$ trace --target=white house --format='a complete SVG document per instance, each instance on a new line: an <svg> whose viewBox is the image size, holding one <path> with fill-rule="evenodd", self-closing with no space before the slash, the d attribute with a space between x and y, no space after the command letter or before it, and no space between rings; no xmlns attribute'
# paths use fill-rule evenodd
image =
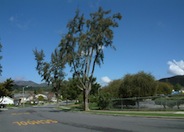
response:
<svg viewBox="0 0 184 132"><path fill-rule="evenodd" d="M41 96L45 99L43 100L48 100L48 97L46 95L42 94L38 94L34 96L38 99L40 95Z"/></svg>
<svg viewBox="0 0 184 132"><path fill-rule="evenodd" d="M11 98L7 96L8 97L1 97L0 100L0 104L14 104L14 99Z"/></svg>

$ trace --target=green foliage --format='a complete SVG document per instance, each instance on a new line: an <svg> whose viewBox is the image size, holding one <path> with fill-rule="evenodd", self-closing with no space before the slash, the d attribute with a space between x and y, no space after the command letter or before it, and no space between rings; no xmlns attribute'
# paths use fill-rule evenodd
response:
<svg viewBox="0 0 184 132"><path fill-rule="evenodd" d="M106 86L101 89L101 91L110 93L113 98L119 98L119 90L120 86L123 81L122 79L116 79L118 80L114 80L111 82Z"/></svg>
<svg viewBox="0 0 184 132"><path fill-rule="evenodd" d="M177 91L181 90L182 86L178 83L175 85L174 86L174 90Z"/></svg>
<svg viewBox="0 0 184 132"><path fill-rule="evenodd" d="M167 106L170 108L172 108L177 105L177 101L175 100L167 100Z"/></svg>
<svg viewBox="0 0 184 132"><path fill-rule="evenodd" d="M62 95L64 99L67 99L74 100L78 99L79 95L83 94L82 93L82 90L80 88L81 86L79 85L81 85L78 78L69 78L66 82L66 79L63 83L61 90ZM98 89L101 87L100 84L99 85L96 81L96 78L94 78L92 83L92 87L91 90L90 95L96 95L98 93Z"/></svg>
<svg viewBox="0 0 184 132"><path fill-rule="evenodd" d="M102 93L104 92L100 93L98 97L97 104L100 110L101 109L105 109L109 106L111 101L111 97L109 93Z"/></svg>
<svg viewBox="0 0 184 132"><path fill-rule="evenodd" d="M96 78L93 78L92 81L92 87L90 93L90 95L94 95L98 94L98 92L101 87L101 85L100 84L96 82Z"/></svg>
<svg viewBox="0 0 184 132"><path fill-rule="evenodd" d="M79 83L80 84L78 80L79 79L74 78L74 79L69 78L68 81L65 81L62 87L62 88L61 92L64 99L76 100L81 93L82 92L78 87Z"/></svg>
<svg viewBox="0 0 184 132"><path fill-rule="evenodd" d="M51 61L49 63L44 61L45 54L44 54L43 50L39 51L36 48L33 52L35 56L35 60L37 61L37 65L36 69L38 72L38 74L43 78L41 79L47 82L47 83L52 85L53 89L52 90L55 94L57 99L61 98L60 97L61 90L61 86L65 76L64 70L66 62L64 58L62 53L60 53L58 49L54 49L56 50L51 54Z"/></svg>
<svg viewBox="0 0 184 132"><path fill-rule="evenodd" d="M78 97L79 103L82 103L83 101L83 94L81 93Z"/></svg>
<svg viewBox="0 0 184 132"><path fill-rule="evenodd" d="M180 109L180 105L183 105L184 103L184 96L182 94L180 95L171 96L170 99L172 102L173 100L176 107L177 105L178 109Z"/></svg>
<svg viewBox="0 0 184 132"><path fill-rule="evenodd" d="M119 99L113 99L112 102L112 107L115 108L119 109L126 108L131 108L131 107L136 105L136 100L134 99L129 98L123 99L125 98L121 98Z"/></svg>
<svg viewBox="0 0 184 132"><path fill-rule="evenodd" d="M178 95L180 96L176 95L178 96L164 97L155 99L155 104L159 105L163 105L163 106L166 110L166 106L170 108L174 108L172 107L177 106L178 109L180 109L180 105L184 104L184 96L182 96Z"/></svg>
<svg viewBox="0 0 184 132"><path fill-rule="evenodd" d="M77 10L75 15L73 19L67 23L68 32L62 39L59 45L59 50L62 54L66 55L62 58L66 58L68 64L71 68L72 73L73 71L73 76L78 78L80 83L81 83L81 87L80 87L84 92L83 97L84 95L85 108L83 109L88 110L88 97L90 93L93 80L93 75L95 70L95 66L98 65L100 66L103 63L104 59L104 55L103 48L106 47L110 47L115 48L112 44L113 35L113 31L112 28L118 27L118 23L116 21L121 19L121 15L119 13L111 15L110 16L111 11L105 11L100 7L98 11L90 14L90 19L85 19L84 14L80 14L79 10Z"/></svg>
<svg viewBox="0 0 184 132"><path fill-rule="evenodd" d="M150 74L144 72L140 72L136 74L129 74L125 75L125 78L124 76L123 81L120 86L119 91L120 97L124 98L135 97L142 97L151 96L155 94L156 88L156 83L154 77Z"/></svg>
<svg viewBox="0 0 184 132"><path fill-rule="evenodd" d="M44 97L43 96L39 96L38 99L38 101L44 101Z"/></svg>
<svg viewBox="0 0 184 132"><path fill-rule="evenodd" d="M113 36L113 28L118 27L117 20L121 20L121 14L117 13L110 16L111 11L105 11L100 7L97 12L91 13L89 18L87 20L84 16L84 14L80 14L79 10L77 10L75 15L73 19L67 23L67 27L68 31L66 35L62 38L59 45L56 49L52 54L50 63L44 61L45 56L43 50L39 51L36 49L33 51L35 56L35 60L37 61L37 65L36 69L37 69L39 75L49 84L51 83L55 92L57 97L58 92L62 85L61 84L63 80L65 75L63 71L67 63L71 68L72 73L74 78L78 78L80 85L78 85L83 92L85 108L83 109L87 110L89 109L88 104L88 98L89 94L96 94L98 90L99 86L97 83L93 89L92 85L94 81L93 75L95 70L95 66L98 65L100 66L104 60L104 53L103 48L110 47L115 48L112 44ZM64 95L66 95L66 98L76 98L76 94L79 92L74 92L73 86L70 91L70 96L67 91L63 92Z"/></svg>
<svg viewBox="0 0 184 132"><path fill-rule="evenodd" d="M155 100L155 104L159 105L163 105L164 109L166 108L167 100L166 98L158 98L156 99Z"/></svg>
<svg viewBox="0 0 184 132"><path fill-rule="evenodd" d="M170 83L164 82L157 82L157 87L156 94L159 94L157 95L161 94L168 95L172 93L173 87Z"/></svg>
<svg viewBox="0 0 184 132"><path fill-rule="evenodd" d="M98 95L90 95L89 98L89 102L92 103L96 103L98 99Z"/></svg>
<svg viewBox="0 0 184 132"><path fill-rule="evenodd" d="M15 82L10 78L8 79L4 82L0 84L0 97L7 96L11 97L14 95L12 94L13 90L12 87L15 85L13 83Z"/></svg>
<svg viewBox="0 0 184 132"><path fill-rule="evenodd" d="M4 96L7 96L8 91L6 91L8 90L4 88L2 84L0 84L0 98Z"/></svg>

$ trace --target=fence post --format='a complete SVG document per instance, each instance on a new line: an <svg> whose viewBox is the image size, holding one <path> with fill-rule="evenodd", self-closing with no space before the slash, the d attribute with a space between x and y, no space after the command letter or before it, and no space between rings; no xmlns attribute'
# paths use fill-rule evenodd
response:
<svg viewBox="0 0 184 132"><path fill-rule="evenodd" d="M121 109L123 109L123 99L121 99Z"/></svg>

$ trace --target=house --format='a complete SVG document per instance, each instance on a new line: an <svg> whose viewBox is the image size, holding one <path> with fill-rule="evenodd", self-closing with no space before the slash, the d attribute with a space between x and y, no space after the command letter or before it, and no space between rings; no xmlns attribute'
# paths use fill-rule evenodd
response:
<svg viewBox="0 0 184 132"><path fill-rule="evenodd" d="M182 87L180 91L181 91L182 94L184 94L184 87Z"/></svg>
<svg viewBox="0 0 184 132"><path fill-rule="evenodd" d="M27 102L27 97L30 95L26 93L24 95L22 94L14 94L14 104L17 106Z"/></svg>
<svg viewBox="0 0 184 132"><path fill-rule="evenodd" d="M42 94L38 94L34 96L38 99L40 97L41 97L45 100L48 100L48 97L46 95Z"/></svg>
<svg viewBox="0 0 184 132"><path fill-rule="evenodd" d="M47 95L47 97L49 102L57 102L57 100L55 94L53 92L49 92Z"/></svg>
<svg viewBox="0 0 184 132"><path fill-rule="evenodd" d="M8 97L1 97L0 100L0 106L6 107L5 106L5 105L12 104L14 104L14 99L11 98L7 96Z"/></svg>
<svg viewBox="0 0 184 132"><path fill-rule="evenodd" d="M4 97L0 98L0 104L14 104L14 100L11 98L7 96L8 97Z"/></svg>
<svg viewBox="0 0 184 132"><path fill-rule="evenodd" d="M172 95L184 94L184 89L182 87L182 89L178 91L172 90L172 94L171 92Z"/></svg>

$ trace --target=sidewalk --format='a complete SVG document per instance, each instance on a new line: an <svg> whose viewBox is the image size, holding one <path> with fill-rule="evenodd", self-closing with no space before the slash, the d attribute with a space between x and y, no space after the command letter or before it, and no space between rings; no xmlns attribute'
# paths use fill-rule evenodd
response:
<svg viewBox="0 0 184 132"><path fill-rule="evenodd" d="M0 108L0 111L5 111L9 109L6 108Z"/></svg>

